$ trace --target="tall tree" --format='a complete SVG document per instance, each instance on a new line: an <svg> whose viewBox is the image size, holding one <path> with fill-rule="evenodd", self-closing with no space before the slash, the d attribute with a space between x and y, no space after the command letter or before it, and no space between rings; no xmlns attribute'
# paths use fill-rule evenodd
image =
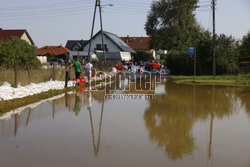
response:
<svg viewBox="0 0 250 167"><path fill-rule="evenodd" d="M200 27L197 23L193 12L197 7L198 0L161 0L157 1L153 1L151 5L151 11L149 12L145 26L146 33L151 37L151 47L157 49L171 49L175 47L178 47L184 44L192 44L192 40L197 33L200 29Z"/></svg>
<svg viewBox="0 0 250 167"><path fill-rule="evenodd" d="M242 43L239 48L241 57L244 58L245 58L249 56L250 56L250 33L249 31L247 35L243 37Z"/></svg>
<svg viewBox="0 0 250 167"><path fill-rule="evenodd" d="M12 37L10 40L2 41L0 41L0 66L4 65L5 67L10 68L14 68L15 74L15 87L17 87L18 83L18 68L27 68L28 71L29 69L29 67L38 67L40 64L39 60L37 58L36 53L36 49L35 47L28 44L27 42L16 37ZM30 78L30 74L29 72L29 76Z"/></svg>

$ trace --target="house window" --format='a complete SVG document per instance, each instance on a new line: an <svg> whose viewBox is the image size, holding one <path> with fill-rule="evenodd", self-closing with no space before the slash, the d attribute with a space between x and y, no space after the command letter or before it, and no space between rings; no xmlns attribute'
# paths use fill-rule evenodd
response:
<svg viewBox="0 0 250 167"><path fill-rule="evenodd" d="M96 50L103 50L102 44L96 44ZM105 43L105 51L108 51L107 45Z"/></svg>
<svg viewBox="0 0 250 167"><path fill-rule="evenodd" d="M81 49L77 46L74 46L73 51L79 51Z"/></svg>
<svg viewBox="0 0 250 167"><path fill-rule="evenodd" d="M102 50L102 45L100 44L96 44L96 50Z"/></svg>

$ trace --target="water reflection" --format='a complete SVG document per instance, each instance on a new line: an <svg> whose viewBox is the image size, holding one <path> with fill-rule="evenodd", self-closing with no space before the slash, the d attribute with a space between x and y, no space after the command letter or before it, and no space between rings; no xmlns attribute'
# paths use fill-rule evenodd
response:
<svg viewBox="0 0 250 167"><path fill-rule="evenodd" d="M102 123L104 112L104 105L105 101L103 92L97 92L87 91L83 88L78 91L74 94L65 93L65 95L60 98L40 104L35 109L28 108L17 114L12 115L10 118L0 120L0 139L5 139L18 136L19 128L28 127L30 123L36 120L47 119L56 119L56 115L62 112L69 111L67 112L73 113L77 116L84 111L85 106L89 114L89 118L90 126L92 134L92 143L95 157L99 152L100 148L101 136ZM95 100L100 103L101 103L100 120L98 124L99 128L98 129L97 143L96 144L94 124L92 113L93 100Z"/></svg>
<svg viewBox="0 0 250 167"><path fill-rule="evenodd" d="M221 119L224 117L230 117L232 114L244 109L249 113L249 102L245 101L249 98L249 94L242 95L240 89L236 88L208 86L176 85L172 83L168 83L165 88L167 93L162 95L158 95L156 100L150 100L150 107L145 111L144 116L145 124L148 130L151 141L156 142L159 148L164 150L169 158L174 160L181 159L185 156L192 154L196 147L195 139L192 130L195 123L199 121L205 122L209 120L210 125L209 138L208 158L210 159L212 155L213 125L214 118Z"/></svg>
<svg viewBox="0 0 250 167"><path fill-rule="evenodd" d="M75 97L75 101L74 110L76 117L78 115L82 107L82 101L80 97L79 98L79 93L76 93Z"/></svg>
<svg viewBox="0 0 250 167"><path fill-rule="evenodd" d="M223 131L218 130L218 121L223 122L225 118L231 118L236 115L242 113L250 113L249 93L242 92L242 88L222 87L215 86L179 85L169 82L160 86L160 91L156 85L156 91L150 91L144 88L138 92L135 83L128 83L125 79L121 84L125 84L126 90L130 86L129 91L124 91L123 94L156 94L156 99L136 101L109 101L105 98L105 92L89 91L82 89L74 93L67 93L59 98L45 102L34 108L28 108L19 114L12 115L9 119L0 120L0 138L3 139L20 139L21 143L34 133L35 131L53 140L49 145L51 147L55 144L67 146L69 150L73 147L78 150L77 155L86 155L85 159L81 157L79 159L84 160L93 158L101 163L102 159L110 160L109 157L117 156L117 161L130 157L125 152L139 151L132 155L128 161L133 162L134 159L148 156L158 162L158 157L163 157L161 160L165 162L171 159L174 163L197 153L202 146L207 147L203 150L207 159L212 159L216 151L215 143L219 140L218 133ZM201 139L201 134L196 134L194 129L198 125L205 125L208 130L206 140ZM36 139L38 147L42 147L40 139ZM241 131L242 124L235 129ZM112 90L115 84L106 88ZM45 127L40 127L48 122L50 124ZM242 150L242 147L235 146L238 150ZM0 140L4 146L6 140ZM157 144L158 149L154 150L155 144ZM68 144L68 140L76 142ZM28 128L34 126L33 131ZM67 139L68 132L71 136ZM69 151L68 156L73 154ZM52 151L57 149L56 145ZM146 158L142 161L148 162ZM63 128L68 129L63 132ZM234 130L232 134L237 134ZM107 120L104 124L104 118ZM230 145L235 142L229 142ZM58 142L57 138L61 137ZM53 134L56 130L57 134ZM248 139L246 135L244 139Z"/></svg>

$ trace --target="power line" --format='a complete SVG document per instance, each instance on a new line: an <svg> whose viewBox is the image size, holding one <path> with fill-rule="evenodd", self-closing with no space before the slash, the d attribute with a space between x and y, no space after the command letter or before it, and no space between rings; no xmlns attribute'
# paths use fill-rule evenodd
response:
<svg viewBox="0 0 250 167"><path fill-rule="evenodd" d="M20 6L2 7L1 6L0 11L4 11L6 10L8 11L13 10L17 11L15 10L21 10L34 9L39 8L37 9L45 8L54 7L58 7L63 6L61 7L72 5L74 3L81 3L84 1L75 0L75 1L56 3L42 4L38 5L34 5ZM85 5L87 1L88 1L88 3L89 5L91 1L89 0L86 1L85 3ZM75 4L78 5L80 4Z"/></svg>
<svg viewBox="0 0 250 167"><path fill-rule="evenodd" d="M212 10L210 9L208 22L207 29L211 28L210 27L211 19Z"/></svg>
<svg viewBox="0 0 250 167"><path fill-rule="evenodd" d="M46 15L55 14L60 14L61 12L66 13L70 13L75 12L82 11L82 13L88 12L91 10L89 10L90 8L74 8L70 9L62 9L47 11L30 12L18 13L12 13L5 15L0 15L1 19L2 17L6 18L13 17L28 16ZM85 9L85 11L83 11L81 10Z"/></svg>

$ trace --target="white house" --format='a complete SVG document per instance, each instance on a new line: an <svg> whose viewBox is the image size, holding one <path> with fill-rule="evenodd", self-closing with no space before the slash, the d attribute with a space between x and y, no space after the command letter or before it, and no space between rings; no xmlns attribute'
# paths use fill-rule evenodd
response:
<svg viewBox="0 0 250 167"><path fill-rule="evenodd" d="M135 51L128 45L123 41L115 34L105 31L104 32L104 39L106 56L107 60L111 60L130 61L131 59L131 53L135 53ZM102 41L101 31L100 31L94 35L92 39L90 51L92 56L93 55L95 54L100 60L100 58L103 54L103 50ZM67 45L73 48L77 48L76 46L79 46L78 48L82 48L80 50L80 52L73 52L69 54L72 56L78 56L74 54L77 54L81 56L88 56L88 52L90 43L90 39L89 41L81 43L77 42L74 47L74 45L69 45L69 42L71 41L68 41ZM78 44L82 44L81 46Z"/></svg>

